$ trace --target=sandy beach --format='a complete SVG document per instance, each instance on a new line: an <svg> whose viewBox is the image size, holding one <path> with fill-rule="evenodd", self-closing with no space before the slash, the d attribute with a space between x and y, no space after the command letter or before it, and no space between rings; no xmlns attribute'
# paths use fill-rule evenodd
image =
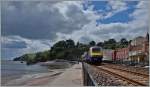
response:
<svg viewBox="0 0 150 87"><path fill-rule="evenodd" d="M57 78L57 76L58 76L65 71L61 70L56 70L53 72L44 73L32 74L28 75L24 75L20 78L11 80L9 81L5 84L3 85L6 86L42 86L40 85L44 86L42 85L47 85L51 82L52 82L53 79Z"/></svg>
<svg viewBox="0 0 150 87"><path fill-rule="evenodd" d="M2 77L2 86L46 86L52 84L50 83L54 81L52 80L59 78L61 74L64 74L62 73L67 72L65 71L73 66L75 65L73 64L72 64L67 61L49 61L51 62L46 62L38 63L38 65L45 67L47 67L47 71L45 72L41 72L31 73L25 74L19 77L14 79L15 78L9 79L10 78L8 75L6 80L5 77ZM15 77L15 74L14 75Z"/></svg>

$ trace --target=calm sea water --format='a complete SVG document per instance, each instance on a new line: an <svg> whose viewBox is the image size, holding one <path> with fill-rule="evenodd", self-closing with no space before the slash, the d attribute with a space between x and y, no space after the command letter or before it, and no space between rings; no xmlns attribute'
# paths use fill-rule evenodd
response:
<svg viewBox="0 0 150 87"><path fill-rule="evenodd" d="M19 61L14 61L2 60L1 63L1 76L2 84L4 84L10 80L14 79L19 78L23 75L28 74L34 74L39 73L48 72L48 71L47 67L41 66L39 64L31 65L26 65L25 61L24 63L22 63Z"/></svg>

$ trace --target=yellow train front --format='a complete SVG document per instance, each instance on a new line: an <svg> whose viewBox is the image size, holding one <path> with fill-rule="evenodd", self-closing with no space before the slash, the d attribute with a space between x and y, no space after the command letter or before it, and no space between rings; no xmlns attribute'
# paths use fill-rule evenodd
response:
<svg viewBox="0 0 150 87"><path fill-rule="evenodd" d="M99 63L99 65L102 61L103 57L103 51L101 47L95 46L94 47L90 47L89 50L89 52L88 52L86 57L85 58L86 61L92 63Z"/></svg>

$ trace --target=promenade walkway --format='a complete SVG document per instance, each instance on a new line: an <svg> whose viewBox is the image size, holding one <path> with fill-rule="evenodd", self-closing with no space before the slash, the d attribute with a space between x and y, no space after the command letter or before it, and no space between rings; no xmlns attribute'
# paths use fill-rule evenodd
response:
<svg viewBox="0 0 150 87"><path fill-rule="evenodd" d="M82 73L82 65L80 62L79 64L75 64L72 68L67 69L64 73L59 76L58 78L54 79L54 81L53 81L48 85L51 86L83 86Z"/></svg>

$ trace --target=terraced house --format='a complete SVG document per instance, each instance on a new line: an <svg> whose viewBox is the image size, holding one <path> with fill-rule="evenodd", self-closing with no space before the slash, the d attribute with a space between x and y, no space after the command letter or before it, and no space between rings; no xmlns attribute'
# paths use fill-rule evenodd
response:
<svg viewBox="0 0 150 87"><path fill-rule="evenodd" d="M133 63L144 64L148 64L149 58L149 34L147 33L146 37L142 37L142 36L137 37L134 39L132 41L129 46L129 61L131 61Z"/></svg>

